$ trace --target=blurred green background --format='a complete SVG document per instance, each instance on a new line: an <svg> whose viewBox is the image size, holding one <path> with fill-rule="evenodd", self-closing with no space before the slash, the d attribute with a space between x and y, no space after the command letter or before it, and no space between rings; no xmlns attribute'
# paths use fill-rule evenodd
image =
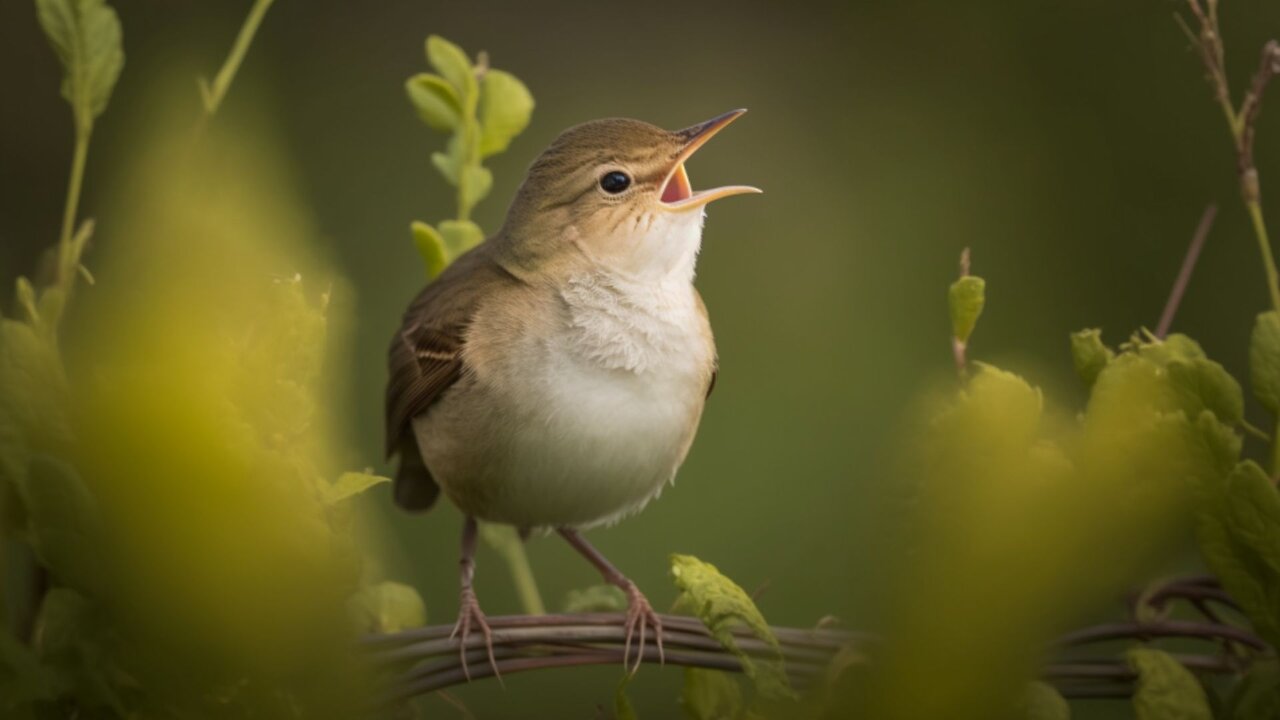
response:
<svg viewBox="0 0 1280 720"><path fill-rule="evenodd" d="M711 561L751 591L772 623L805 626L830 613L857 627L874 626L876 591L885 580L886 529L901 506L889 456L914 397L951 371L945 296L961 247L973 247L975 271L988 279L988 309L972 343L972 356L1019 370L1067 404L1084 398L1072 374L1067 332L1098 325L1111 343L1156 320L1204 204L1219 201L1221 211L1176 323L1238 377L1245 376L1249 327L1267 301L1257 251L1238 200L1228 134L1169 0L780 3L452 3L277 0L225 105L252 104L271 119L320 231L313 248L348 277L353 295L334 299L354 312L351 396L343 401L355 452L345 464L380 467L385 346L404 306L424 281L408 232L409 220L447 218L455 197L428 163L442 139L422 125L404 97L403 79L425 68L421 41L438 33L523 78L538 102L530 129L491 164L497 183L475 219L493 232L528 163L561 129L593 117L631 116L676 129L738 106L752 111L689 163L693 186L757 184L766 194L717 204L709 213L698 280L716 331L722 371L698 438L674 488L637 517L591 538L663 608L675 597L666 573L668 553L684 551ZM56 240L71 149L71 123L57 89L61 70L38 30L31 2L5 0L0 15L0 287L37 265L39 252ZM216 71L250 3L180 0L118 0L128 60L110 109L97 123L81 214L100 218L97 244L112 243L111 220L100 211L122 166L134 155L149 82L181 62ZM451 622L456 608L457 512L447 506L414 518L396 512L381 488L363 500L381 530L389 575L420 587L432 622ZM504 694L486 684L457 691L478 716L534 715L586 718L611 702L616 667L511 676ZM1223 8L1229 70L1241 88L1264 40L1280 34L1280 5L1264 0L1229 0ZM527 546L544 596L555 607L568 590L597 582L592 570L556 539L540 538ZM1280 218L1280 126L1264 111L1257 153L1268 211ZM670 714L680 673L646 668L632 688L642 717ZM482 549L477 591L490 614L519 610L497 556Z"/></svg>

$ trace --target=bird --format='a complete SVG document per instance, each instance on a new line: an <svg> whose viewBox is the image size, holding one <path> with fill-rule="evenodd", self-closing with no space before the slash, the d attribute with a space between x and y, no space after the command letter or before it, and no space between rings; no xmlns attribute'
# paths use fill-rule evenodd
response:
<svg viewBox="0 0 1280 720"><path fill-rule="evenodd" d="M466 642L473 630L481 630L495 676L492 634L473 587L478 520L515 526L525 538L534 530L558 533L628 598L622 664L627 668L633 639L637 640L636 670L643 656L646 630L651 631L662 659L661 620L638 587L585 539L584 530L614 523L641 510L672 481L689 450L717 376L717 354L705 305L693 283L707 205L717 199L761 190L739 184L694 192L684 164L703 144L746 111L740 108L675 132L626 117L594 120L566 129L534 160L510 205L502 229L455 260L411 301L391 342L385 402L387 454L400 462L393 483L393 501L408 512L431 509L442 492L464 515L461 543L459 613L454 629L467 679Z"/></svg>

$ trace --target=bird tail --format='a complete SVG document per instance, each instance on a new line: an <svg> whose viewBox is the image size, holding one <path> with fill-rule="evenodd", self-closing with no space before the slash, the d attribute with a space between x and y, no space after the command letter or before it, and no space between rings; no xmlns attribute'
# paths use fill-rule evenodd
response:
<svg viewBox="0 0 1280 720"><path fill-rule="evenodd" d="M411 435L401 440L398 448L399 468L394 478L393 495L395 503L401 508L410 512L425 512L435 504L440 494L440 487L434 480L424 462L416 442Z"/></svg>

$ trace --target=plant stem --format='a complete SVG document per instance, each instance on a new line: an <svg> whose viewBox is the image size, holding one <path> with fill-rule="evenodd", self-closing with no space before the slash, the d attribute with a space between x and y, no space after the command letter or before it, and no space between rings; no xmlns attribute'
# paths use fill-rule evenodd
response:
<svg viewBox="0 0 1280 720"><path fill-rule="evenodd" d="M267 11L275 0L256 0L244 22L227 58L214 80L211 86L202 80L201 85L206 115L211 116L216 113L238 70Z"/></svg>
<svg viewBox="0 0 1280 720"><path fill-rule="evenodd" d="M485 523L481 527L482 538L501 555L509 570L524 612L529 615L546 615L546 609L538 588L523 542L514 529L510 527Z"/></svg>
<svg viewBox="0 0 1280 720"><path fill-rule="evenodd" d="M528 614L541 615L547 613L542 599L524 547L520 545L509 548L505 558L523 608Z"/></svg>
<svg viewBox="0 0 1280 720"><path fill-rule="evenodd" d="M1260 202L1256 200L1249 200L1246 204L1264 263L1264 268L1273 309L1280 311L1280 275L1277 270Z"/></svg>
<svg viewBox="0 0 1280 720"><path fill-rule="evenodd" d="M89 144L92 131L91 125L84 125L77 123L75 142L67 195L64 210L62 228L58 246L58 258L56 283L63 286L65 290L69 291L74 282L74 276L79 260L74 251L72 242L86 163Z"/></svg>

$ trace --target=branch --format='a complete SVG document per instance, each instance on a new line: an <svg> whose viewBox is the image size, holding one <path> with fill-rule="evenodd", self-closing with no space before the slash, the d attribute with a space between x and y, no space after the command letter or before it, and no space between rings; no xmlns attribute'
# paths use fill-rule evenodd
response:
<svg viewBox="0 0 1280 720"><path fill-rule="evenodd" d="M498 671L503 675L546 668L601 664L622 664L625 640L624 615L620 613L489 617ZM378 708L394 705L414 696L465 682L456 639L451 638L452 625L439 625L384 635L367 636L361 643L374 666L390 671L391 678L373 705ZM874 643L874 636L837 629L778 628L772 629L779 642L785 668L792 683L801 688L825 672L832 659L844 646ZM686 616L662 615L665 662L674 665L742 672L742 662L711 635L698 619ZM467 638L467 661L472 679L494 676L481 635ZM735 644L746 655L768 660L776 657L774 649L745 629L733 630ZM643 663L659 662L656 644L645 643Z"/></svg>
<svg viewBox="0 0 1280 720"><path fill-rule="evenodd" d="M1184 295L1192 274L1217 213L1217 206L1211 203L1205 209L1194 233L1178 275L1171 290L1157 327L1156 336L1162 340L1167 336L1178 308Z"/></svg>

